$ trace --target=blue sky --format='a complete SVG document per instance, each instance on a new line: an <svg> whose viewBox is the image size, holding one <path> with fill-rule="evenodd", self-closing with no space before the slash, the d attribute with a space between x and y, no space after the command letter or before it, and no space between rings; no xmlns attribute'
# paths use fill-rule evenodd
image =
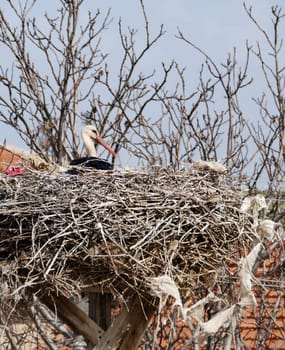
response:
<svg viewBox="0 0 285 350"><path fill-rule="evenodd" d="M203 61L203 57L188 46L183 42L176 39L177 30L178 26L184 34L188 38L200 47L218 64L225 60L228 53L232 51L233 46L237 48L238 58L242 64L245 52L245 41L248 40L250 44L254 44L258 40L263 40L261 35L247 16L243 8L243 0L165 0L145 0L145 7L149 16L150 26L153 32L157 32L162 22L167 32L163 39L153 52L145 59L144 68L149 71L160 66L161 61L170 62L173 58L186 67L189 73L189 79L196 80L200 66ZM101 9L102 13L106 13L110 7L113 20L103 38L103 47L113 55L111 63L115 66L116 52L119 48L118 35L118 21L121 16L125 27L130 26L140 29L143 24L143 20L138 0L107 0L101 1L87 0L82 15L82 22L86 19L86 14L88 10L96 12L97 7ZM284 1L259 0L245 1L247 7L252 5L255 16L263 25L265 29L270 28L271 23L270 8L274 5L279 5L285 9ZM6 139L9 144L23 145L11 129L1 125L0 142ZM55 7L51 8L46 0L39 0L33 12L39 22L44 13L54 11ZM259 95L261 82L257 79L257 83L252 86L250 93L251 97ZM258 66L252 61L251 66L251 74L259 77ZM0 57L0 65L7 67L11 64L2 53ZM4 11L4 13L9 15L6 2L2 0L0 6ZM137 44L144 39L138 34ZM251 102L249 98L243 102L250 106ZM51 3L60 3L54 0Z"/></svg>

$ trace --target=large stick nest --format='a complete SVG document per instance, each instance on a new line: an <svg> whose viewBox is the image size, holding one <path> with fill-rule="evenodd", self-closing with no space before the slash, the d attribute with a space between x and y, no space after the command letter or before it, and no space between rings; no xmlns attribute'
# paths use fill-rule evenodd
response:
<svg viewBox="0 0 285 350"><path fill-rule="evenodd" d="M177 171L155 168L147 171L129 172L96 172L79 176L43 174L38 172L16 177L1 176L0 193L0 255L2 270L2 297L9 296L21 298L29 288L40 290L47 287L68 295L75 295L83 288L94 286L110 289L122 294L131 289L140 292L148 291L149 279L167 273L172 277L180 289L193 290L205 283L211 283L213 275L227 256L231 256L238 243L247 240L250 234L250 226L248 220L240 211L240 194L227 176L207 171L188 170L184 171Z"/></svg>

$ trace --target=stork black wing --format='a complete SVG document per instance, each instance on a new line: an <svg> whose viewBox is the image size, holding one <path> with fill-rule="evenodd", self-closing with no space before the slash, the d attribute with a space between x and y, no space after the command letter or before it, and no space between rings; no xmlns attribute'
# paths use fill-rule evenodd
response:
<svg viewBox="0 0 285 350"><path fill-rule="evenodd" d="M113 168L112 164L107 161L104 159L99 158L95 157L82 157L84 158L75 159L70 162L70 165L79 165L83 167L94 168L94 169L103 170L112 170Z"/></svg>

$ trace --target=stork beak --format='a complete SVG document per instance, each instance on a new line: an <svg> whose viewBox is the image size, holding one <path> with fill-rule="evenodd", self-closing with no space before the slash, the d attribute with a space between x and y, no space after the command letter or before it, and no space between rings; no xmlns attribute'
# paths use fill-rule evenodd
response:
<svg viewBox="0 0 285 350"><path fill-rule="evenodd" d="M116 154L114 150L99 136L96 136L95 140L100 144L109 152L114 156L116 156Z"/></svg>

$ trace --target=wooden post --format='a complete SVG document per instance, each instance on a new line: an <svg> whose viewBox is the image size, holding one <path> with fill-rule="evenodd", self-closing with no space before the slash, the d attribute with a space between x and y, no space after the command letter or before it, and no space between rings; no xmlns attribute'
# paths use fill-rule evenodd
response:
<svg viewBox="0 0 285 350"><path fill-rule="evenodd" d="M98 346L98 350L132 350L136 349L139 345L141 339L149 323L157 308L156 305L153 305L143 300L136 294L132 299L127 308L125 307L105 333L102 337Z"/></svg>
<svg viewBox="0 0 285 350"><path fill-rule="evenodd" d="M107 329L111 324L111 304L113 299L113 295L110 293L105 292L107 293L90 292L88 298L89 296L89 313L88 311L89 316L92 320L96 322L97 325L104 330L108 330Z"/></svg>
<svg viewBox="0 0 285 350"><path fill-rule="evenodd" d="M128 304L104 333L103 329L87 316L78 306L62 295L45 295L40 298L41 302L58 315L60 319L68 324L79 334L81 334L93 344L99 350L133 350L137 348L144 333L152 317L157 309L157 300L152 304L141 298L139 295L135 294ZM95 302L100 302L100 298L96 299L96 294L103 295L95 292ZM106 299L109 300L110 294L106 292Z"/></svg>

